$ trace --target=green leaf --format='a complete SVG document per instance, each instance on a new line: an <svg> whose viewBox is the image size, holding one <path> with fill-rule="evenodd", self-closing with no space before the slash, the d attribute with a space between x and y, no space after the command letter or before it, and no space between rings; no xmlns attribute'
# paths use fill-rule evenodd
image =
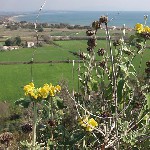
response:
<svg viewBox="0 0 150 150"><path fill-rule="evenodd" d="M89 82L87 83L89 91L92 91L92 86L91 82Z"/></svg>
<svg viewBox="0 0 150 150"><path fill-rule="evenodd" d="M59 109L63 109L68 107L64 105L64 101L61 99L57 97L56 98L56 102Z"/></svg>
<svg viewBox="0 0 150 150"><path fill-rule="evenodd" d="M18 105L25 108L28 108L31 102L31 100L30 99L20 98L19 100L15 101L15 105Z"/></svg>
<svg viewBox="0 0 150 150"><path fill-rule="evenodd" d="M105 98L107 99L111 99L112 97L112 85L110 83L106 89L105 87L104 94Z"/></svg>
<svg viewBox="0 0 150 150"><path fill-rule="evenodd" d="M92 90L97 92L98 90L98 82L94 79L91 80L92 86Z"/></svg>
<svg viewBox="0 0 150 150"><path fill-rule="evenodd" d="M70 134L67 130L63 125L59 125L57 128L58 132L60 133L62 137L68 137L66 138L70 137Z"/></svg>
<svg viewBox="0 0 150 150"><path fill-rule="evenodd" d="M126 74L128 70L127 71L127 66L125 64L121 64L120 66L121 70L125 72Z"/></svg>
<svg viewBox="0 0 150 150"><path fill-rule="evenodd" d="M129 122L127 121L126 120L123 124L123 128L125 132L127 130L129 126Z"/></svg>
<svg viewBox="0 0 150 150"><path fill-rule="evenodd" d="M50 102L46 100L42 100L42 102L41 102L43 106L47 107L48 108L49 108Z"/></svg>
<svg viewBox="0 0 150 150"><path fill-rule="evenodd" d="M48 140L48 145L50 148L52 150L54 149L54 144L56 143L52 142L54 141Z"/></svg>
<svg viewBox="0 0 150 150"><path fill-rule="evenodd" d="M80 133L77 133L73 135L73 139L69 141L69 145L73 145L72 146L77 143L77 142L82 140L84 138L85 134L84 132Z"/></svg>
<svg viewBox="0 0 150 150"><path fill-rule="evenodd" d="M118 82L117 91L118 102L121 102L122 100L122 92L123 94L122 90L123 92L123 88L125 81L126 80L121 79L123 80L121 80Z"/></svg>
<svg viewBox="0 0 150 150"><path fill-rule="evenodd" d="M113 115L115 112L115 106L113 105L111 105L111 110Z"/></svg>
<svg viewBox="0 0 150 150"><path fill-rule="evenodd" d="M145 94L145 96L147 101L148 109L150 109L150 93L149 93Z"/></svg>

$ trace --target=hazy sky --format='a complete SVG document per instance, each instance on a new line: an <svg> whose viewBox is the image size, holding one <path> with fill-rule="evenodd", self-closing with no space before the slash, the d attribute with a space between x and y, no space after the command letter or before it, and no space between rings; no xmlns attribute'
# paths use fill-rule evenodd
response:
<svg viewBox="0 0 150 150"><path fill-rule="evenodd" d="M88 10L105 11L112 10L119 11L123 10L143 11L150 11L150 0L47 0L45 7L42 9L47 10ZM0 11L34 11L39 9L44 2L46 0L0 0Z"/></svg>

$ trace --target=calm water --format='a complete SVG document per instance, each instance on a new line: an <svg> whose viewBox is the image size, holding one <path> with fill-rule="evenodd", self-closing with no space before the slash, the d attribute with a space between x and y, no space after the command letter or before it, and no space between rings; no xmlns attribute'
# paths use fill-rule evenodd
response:
<svg viewBox="0 0 150 150"><path fill-rule="evenodd" d="M144 15L148 15L150 17L150 12L138 11L123 11L119 12L115 11L105 11L107 12L101 11L49 11L45 12L42 12L39 17L38 20L38 22L45 23L43 22L52 23L66 23L72 25L91 25L92 21L98 20L100 16L105 15L107 15L109 18L109 26L121 26L124 24L128 27L135 27L133 26L137 23L144 23ZM26 14L22 16L17 17L13 18L17 21L22 21L35 22L37 14L35 13L29 13L31 14ZM150 27L150 18L147 21L147 25L149 25Z"/></svg>

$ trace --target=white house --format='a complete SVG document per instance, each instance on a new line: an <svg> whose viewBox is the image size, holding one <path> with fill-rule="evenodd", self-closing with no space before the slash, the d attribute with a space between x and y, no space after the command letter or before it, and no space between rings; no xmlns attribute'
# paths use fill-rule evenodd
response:
<svg viewBox="0 0 150 150"><path fill-rule="evenodd" d="M27 47L30 48L35 46L34 42L26 42Z"/></svg>
<svg viewBox="0 0 150 150"><path fill-rule="evenodd" d="M4 46L3 45L2 50L8 50L9 46Z"/></svg>
<svg viewBox="0 0 150 150"><path fill-rule="evenodd" d="M0 50L5 51L10 50L14 50L19 49L19 46L2 46L1 48L0 46Z"/></svg>

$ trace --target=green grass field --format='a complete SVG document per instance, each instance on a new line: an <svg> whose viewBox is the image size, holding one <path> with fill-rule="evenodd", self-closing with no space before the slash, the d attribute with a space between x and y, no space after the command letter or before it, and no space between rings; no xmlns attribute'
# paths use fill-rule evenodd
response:
<svg viewBox="0 0 150 150"><path fill-rule="evenodd" d="M18 50L4 52L0 52L0 62L14 62L31 61L31 59L34 53L34 61L40 61L61 60L75 60L77 59L71 52L86 51L87 45L87 41L81 40L77 41L75 40L73 41L55 41L55 44L38 48L36 49L30 48L26 49L26 48ZM31 64L17 64L15 65L0 65L0 101L8 101L13 102L19 98L24 96L23 90L23 86L31 81ZM68 63L63 63L65 64L33 64L32 67L33 75L33 79L37 87L41 86L45 83L50 83L57 84L61 81L64 80L69 83L68 84L71 90L72 88L73 87L77 88L77 82L73 85L72 74L72 64ZM140 70L141 75L143 74L145 66L145 62L149 60L150 52L150 50L146 50L143 57L144 57L142 64L142 70ZM105 41L98 41L98 45L95 49L106 47L106 45ZM134 61L136 68L138 68L140 60L140 57L136 57ZM77 81L77 72L75 71L75 81ZM78 66L78 64L75 65L75 70L76 70Z"/></svg>

